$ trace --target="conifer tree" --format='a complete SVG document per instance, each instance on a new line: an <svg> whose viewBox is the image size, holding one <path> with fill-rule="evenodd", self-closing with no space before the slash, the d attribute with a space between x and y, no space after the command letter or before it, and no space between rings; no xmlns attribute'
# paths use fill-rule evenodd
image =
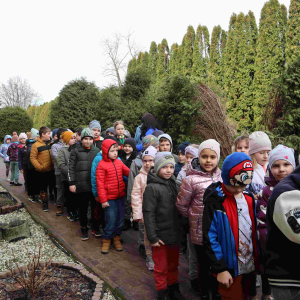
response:
<svg viewBox="0 0 300 300"><path fill-rule="evenodd" d="M127 74L131 72L136 70L136 67L137 61L135 57L131 59L128 64L127 69Z"/></svg>
<svg viewBox="0 0 300 300"><path fill-rule="evenodd" d="M195 37L195 32L193 26L189 25L191 26L188 26L187 32L184 37L184 44L183 51L182 70L184 75L190 75L192 74L193 56L193 49Z"/></svg>
<svg viewBox="0 0 300 300"><path fill-rule="evenodd" d="M170 52L169 70L169 74L172 75L173 75L177 74L178 66L177 67L178 61L178 49L179 51L178 45L179 44L175 43L173 44L172 44Z"/></svg>
<svg viewBox="0 0 300 300"><path fill-rule="evenodd" d="M149 57L148 62L149 60L148 67L152 80L156 80L156 69L158 57L158 51L157 44L153 41L151 44L150 48Z"/></svg>
<svg viewBox="0 0 300 300"><path fill-rule="evenodd" d="M300 59L300 1L298 0L291 0L291 3L289 9L289 18L287 22L286 41L286 61L287 65L291 65L294 61L299 61Z"/></svg>
<svg viewBox="0 0 300 300"><path fill-rule="evenodd" d="M141 64L140 65L143 70L148 71L149 58L149 54L146 50L146 52L142 54L141 60Z"/></svg>
<svg viewBox="0 0 300 300"><path fill-rule="evenodd" d="M158 45L158 58L157 65L156 70L157 68L157 74L156 81L158 82L162 82L168 75L169 55L169 49L168 44L166 39L163 39L161 44Z"/></svg>
<svg viewBox="0 0 300 300"><path fill-rule="evenodd" d="M262 117L265 108L269 101L269 96L274 83L282 74L284 70L285 58L285 32L284 19L282 15L282 9L278 1L279 0L269 0L264 6L261 12L261 16L257 44L257 53L255 61L255 73L253 85L253 97L254 101L253 106L254 119L252 125L253 130L261 129L263 121Z"/></svg>

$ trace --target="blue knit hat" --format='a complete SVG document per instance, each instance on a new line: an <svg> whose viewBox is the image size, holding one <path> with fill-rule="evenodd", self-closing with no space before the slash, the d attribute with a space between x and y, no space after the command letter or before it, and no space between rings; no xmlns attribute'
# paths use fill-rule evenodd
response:
<svg viewBox="0 0 300 300"><path fill-rule="evenodd" d="M251 183L253 176L253 163L249 156L242 152L236 152L226 157L225 161L224 159L221 175L225 185L238 186L245 186Z"/></svg>
<svg viewBox="0 0 300 300"><path fill-rule="evenodd" d="M179 153L183 153L181 154L185 155L185 148L191 144L189 141L185 141L187 142L182 142L178 147L177 152Z"/></svg>
<svg viewBox="0 0 300 300"><path fill-rule="evenodd" d="M91 129L98 128L100 131L101 133L101 126L99 121L95 120L91 121L89 124L89 128Z"/></svg>
<svg viewBox="0 0 300 300"><path fill-rule="evenodd" d="M54 128L56 129L53 129L52 134L53 137L57 134L58 128Z"/></svg>

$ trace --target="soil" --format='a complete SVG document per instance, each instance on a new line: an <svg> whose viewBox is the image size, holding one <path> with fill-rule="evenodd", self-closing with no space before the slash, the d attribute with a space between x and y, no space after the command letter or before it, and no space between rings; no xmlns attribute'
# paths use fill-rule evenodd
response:
<svg viewBox="0 0 300 300"><path fill-rule="evenodd" d="M33 299L38 300L57 300L61 299L66 300L88 300L92 299L96 284L85 277L77 270L67 269L61 267L55 268L49 268L48 278L46 282L42 287L34 299L30 294L26 298L26 294L19 284L15 284L15 290L11 292L9 287L3 287L3 283L9 283L13 284L16 283L12 277L0 281L0 300L21 300L25 299L29 300ZM37 270L38 275L41 271Z"/></svg>
<svg viewBox="0 0 300 300"><path fill-rule="evenodd" d="M0 193L0 207L7 206L12 206L17 204L17 201L8 193Z"/></svg>

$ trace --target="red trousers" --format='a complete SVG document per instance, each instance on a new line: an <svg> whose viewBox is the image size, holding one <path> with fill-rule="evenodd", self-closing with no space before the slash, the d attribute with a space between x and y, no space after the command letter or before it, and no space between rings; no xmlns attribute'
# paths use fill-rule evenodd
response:
<svg viewBox="0 0 300 300"><path fill-rule="evenodd" d="M179 255L180 245L162 245L159 247L152 247L152 258L154 262L154 275L156 286L157 291L159 291L167 289L167 286L174 284L178 282L178 275Z"/></svg>

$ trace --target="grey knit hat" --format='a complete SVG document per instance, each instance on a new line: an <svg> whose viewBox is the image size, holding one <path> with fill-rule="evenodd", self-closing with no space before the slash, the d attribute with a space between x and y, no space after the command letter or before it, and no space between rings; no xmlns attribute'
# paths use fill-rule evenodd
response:
<svg viewBox="0 0 300 300"><path fill-rule="evenodd" d="M174 158L171 153L172 152L158 152L155 157L154 164L154 170L157 175L160 169L168 164L172 164L175 168L175 162Z"/></svg>
<svg viewBox="0 0 300 300"><path fill-rule="evenodd" d="M82 140L86 137L92 137L90 138L94 139L94 133L92 129L88 128L84 128L81 133L81 140Z"/></svg>
<svg viewBox="0 0 300 300"><path fill-rule="evenodd" d="M99 121L95 120L91 121L89 124L89 128L91 129L98 128L100 131L101 133L101 126Z"/></svg>

